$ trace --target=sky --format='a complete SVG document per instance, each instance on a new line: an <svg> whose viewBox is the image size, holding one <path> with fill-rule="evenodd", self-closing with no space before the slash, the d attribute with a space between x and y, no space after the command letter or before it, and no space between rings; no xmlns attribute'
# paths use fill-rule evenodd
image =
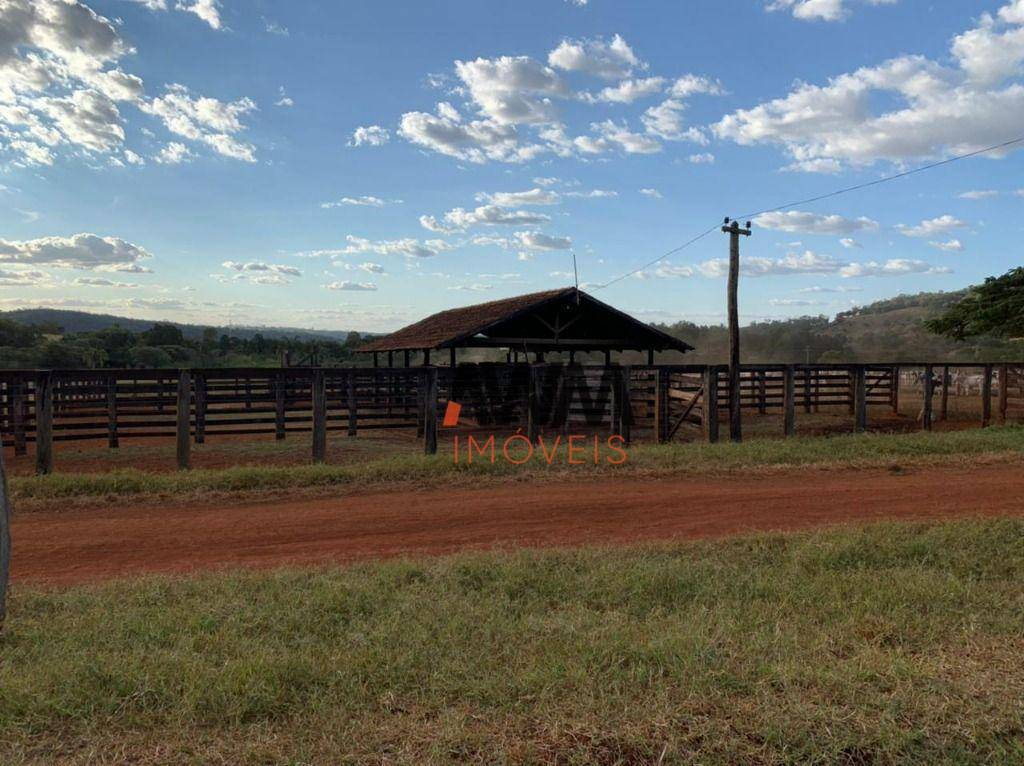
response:
<svg viewBox="0 0 1024 766"><path fill-rule="evenodd" d="M662 256L722 221L862 183L1024 136L1024 0L469 0L342 2L240 0L0 0L0 309L47 306L202 324L276 325L333 330L389 331L445 308L573 284L573 253L582 289L647 321L717 323L724 319L727 236L717 231L667 257ZM900 293L958 289L1020 265L1024 177L1016 146L852 193L753 217L754 235L742 241L741 318L743 322L835 313Z"/></svg>

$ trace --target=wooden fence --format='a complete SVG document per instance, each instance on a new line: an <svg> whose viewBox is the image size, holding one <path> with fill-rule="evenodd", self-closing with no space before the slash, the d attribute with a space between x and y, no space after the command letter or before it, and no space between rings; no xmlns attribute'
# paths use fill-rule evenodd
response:
<svg viewBox="0 0 1024 766"><path fill-rule="evenodd" d="M175 438L179 467L188 467L191 442L203 443L206 438L266 434L281 440L294 433L312 433L313 460L324 460L328 431L343 431L350 435L377 429L415 429L429 452L436 452L440 407L449 400L461 403L463 419L479 427L520 427L533 439L544 430L607 429L628 441L640 430L660 442L671 441L685 429L709 441L718 440L720 413L728 408L729 394L724 366L685 365L623 366L488 364L443 367L0 371L0 439L20 455L34 442L38 472L52 471L54 442L104 439L110 448L117 448L122 438ZM744 410L781 413L783 434L794 435L798 414L846 409L857 431L868 427L868 407L884 407L899 412L901 388L921 391L918 420L928 430L937 416L934 401L938 393L938 419L946 417L952 381L976 383L981 400L981 425L991 422L994 395L999 419L1005 422L1011 403L1024 405L1024 364L916 364L798 365L749 365L742 368L739 396Z"/></svg>

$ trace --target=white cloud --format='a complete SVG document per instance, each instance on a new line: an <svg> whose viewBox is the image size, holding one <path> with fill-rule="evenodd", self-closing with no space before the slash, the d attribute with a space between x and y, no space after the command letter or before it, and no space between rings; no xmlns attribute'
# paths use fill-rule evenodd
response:
<svg viewBox="0 0 1024 766"><path fill-rule="evenodd" d="M12 241L0 240L0 262L42 265L84 270L95 270L99 268L134 264L152 256L143 248L116 237L102 237L89 233L82 233L67 237L45 237L24 241Z"/></svg>
<svg viewBox="0 0 1024 766"><path fill-rule="evenodd" d="M826 303L822 301L818 301L803 299L796 299L786 298L782 299L778 298L769 299L769 304L775 306L803 307L822 306L826 305Z"/></svg>
<svg viewBox="0 0 1024 766"><path fill-rule="evenodd" d="M840 269L840 275L846 278L876 276L899 276L909 274L942 274L951 273L951 269L944 267L935 267L923 261L906 259L891 259L881 263L873 261L864 263L851 263Z"/></svg>
<svg viewBox="0 0 1024 766"><path fill-rule="evenodd" d="M17 268L12 269L8 268L0 268L0 287L17 287L38 286L47 285L50 280L49 275L42 271Z"/></svg>
<svg viewBox="0 0 1024 766"><path fill-rule="evenodd" d="M492 290L493 286L489 284L479 283L475 283L471 284L467 284L451 285L446 288L449 290L456 291L479 292L483 292Z"/></svg>
<svg viewBox="0 0 1024 766"><path fill-rule="evenodd" d="M183 2L179 1L176 5L176 9L194 14L212 28L218 30L222 28L222 24L219 13L219 3L215 0L192 0L192 2Z"/></svg>
<svg viewBox="0 0 1024 766"><path fill-rule="evenodd" d="M830 274L838 272L843 268L843 263L829 255L821 254L806 249L803 253L788 253L784 257L776 259L760 257L746 257L741 260L741 274L751 277L759 277L802 274ZM728 275L728 259L722 258L706 261L698 266L699 272L708 277L720 277Z"/></svg>
<svg viewBox="0 0 1024 766"><path fill-rule="evenodd" d="M858 241L852 238L841 238L840 243L843 247L849 249L862 248L862 244Z"/></svg>
<svg viewBox="0 0 1024 766"><path fill-rule="evenodd" d="M866 217L860 217L856 219L849 219L839 215L823 215L801 211L778 211L762 214L754 219L755 224L764 228L792 233L829 234L833 235L848 234L859 231L876 231L879 227L878 223Z"/></svg>
<svg viewBox="0 0 1024 766"><path fill-rule="evenodd" d="M565 250L570 248L572 243L571 238L567 237L551 236L538 231L527 231L523 232L515 232L513 236L517 244L524 249L534 251L548 251Z"/></svg>
<svg viewBox="0 0 1024 766"><path fill-rule="evenodd" d="M683 112L686 106L682 101L673 98L664 101L659 105L648 108L640 118L648 134L672 141L689 141L701 145L705 145L709 142L703 131L696 127L685 127L683 120Z"/></svg>
<svg viewBox="0 0 1024 766"><path fill-rule="evenodd" d="M697 94L720 95L725 93L723 86L718 80L698 75L688 74L676 79L669 89L668 93L671 97L683 99Z"/></svg>
<svg viewBox="0 0 1024 766"><path fill-rule="evenodd" d="M705 152L705 153L690 154L688 158L688 161L693 164L714 164L716 158L714 154Z"/></svg>
<svg viewBox="0 0 1024 766"><path fill-rule="evenodd" d="M239 262L233 261L226 261L221 264L224 268L238 272L261 272L279 274L285 276L299 277L303 274L298 268L284 264L271 264L260 261Z"/></svg>
<svg viewBox="0 0 1024 766"><path fill-rule="evenodd" d="M368 146L378 147L387 143L390 138L390 134L388 130L378 125L358 126L353 132L349 140L347 145L351 147Z"/></svg>
<svg viewBox="0 0 1024 766"><path fill-rule="evenodd" d="M345 264L345 270L360 270L372 274L385 274L385 268L380 264L372 262L365 262L360 264Z"/></svg>
<svg viewBox="0 0 1024 766"><path fill-rule="evenodd" d="M324 286L329 290L342 291L378 291L377 284L366 282L358 282L343 280L330 283Z"/></svg>
<svg viewBox="0 0 1024 766"><path fill-rule="evenodd" d="M503 56L493 59L479 58L473 61L455 61L455 70L483 117L500 125L552 123L557 115L551 98L569 96L569 89L552 69L526 56ZM458 122L458 114L450 104L439 105L439 115L453 122Z"/></svg>
<svg viewBox="0 0 1024 766"><path fill-rule="evenodd" d="M158 117L170 132L188 139L204 143L223 156L255 163L255 147L235 137L245 128L240 119L257 108L252 99L244 98L231 102L223 102L213 98L192 95L188 88L179 84L167 85L164 95L139 106L143 111Z"/></svg>
<svg viewBox="0 0 1024 766"><path fill-rule="evenodd" d="M185 145L179 142L170 142L160 150L160 152L152 158L160 164L179 164L190 160L195 155Z"/></svg>
<svg viewBox="0 0 1024 766"><path fill-rule="evenodd" d="M481 193L475 196L478 201L505 208L534 205L553 205L561 203L561 196L556 192L539 188L535 188L521 192L511 192Z"/></svg>
<svg viewBox="0 0 1024 766"><path fill-rule="evenodd" d="M279 98L275 103L275 106L289 108L294 106L294 100L288 96L283 85L278 88Z"/></svg>
<svg viewBox="0 0 1024 766"><path fill-rule="evenodd" d="M983 13L978 26L953 38L951 65L918 55L903 56L832 78L826 85L799 83L788 95L727 115L713 127L717 135L744 145L768 143L784 146L797 164L830 161L844 165L868 165L879 161L906 162L911 160L964 153L1015 138L1024 119L1024 85L1018 80L1024 55L1024 34L1014 6L1005 6L998 19Z"/></svg>
<svg viewBox="0 0 1024 766"><path fill-rule="evenodd" d="M644 66L621 36L615 35L610 42L600 39L564 40L553 50L549 53L548 62L550 66L561 70L579 72L611 80L629 77L635 69L642 69Z"/></svg>
<svg viewBox="0 0 1024 766"><path fill-rule="evenodd" d="M434 216L421 216L419 220L423 227L436 233L450 233L464 231L471 227L480 225L495 226L509 226L536 225L550 222L550 216L544 214L523 210L508 209L495 204L481 205L473 210L456 208L444 214L443 222L438 222Z"/></svg>
<svg viewBox="0 0 1024 766"><path fill-rule="evenodd" d="M807 21L820 21L833 22L845 20L851 13L842 0L770 0L766 7L769 11L790 10L795 18ZM866 0L867 4L875 6L879 5L894 4L898 0Z"/></svg>
<svg viewBox="0 0 1024 766"><path fill-rule="evenodd" d="M612 198L619 197L618 192L613 190L597 189L586 191L572 191L564 192L562 196L568 198L591 199Z"/></svg>
<svg viewBox="0 0 1024 766"><path fill-rule="evenodd" d="M999 192L995 190L971 190L958 195L959 199L972 200L979 200L993 198L999 196Z"/></svg>
<svg viewBox="0 0 1024 766"><path fill-rule="evenodd" d="M124 289L136 289L141 286L135 283L121 282L104 278L88 277L78 277L72 283L79 286L96 287L108 287Z"/></svg>
<svg viewBox="0 0 1024 766"><path fill-rule="evenodd" d="M600 154L617 148L628 154L650 154L662 151L662 145L656 140L647 135L632 132L624 122L620 124L610 119L599 123L592 124L591 128L598 136L581 136L576 138L573 143L580 152L587 154Z"/></svg>
<svg viewBox="0 0 1024 766"><path fill-rule="evenodd" d="M929 244L934 247L945 252L961 252L965 249L964 246L960 240L953 238L944 242L934 241L930 242Z"/></svg>
<svg viewBox="0 0 1024 766"><path fill-rule="evenodd" d="M336 201L326 202L321 203L320 207L324 209L328 209L346 206L359 206L382 207L387 204L385 200L374 196L362 196L358 197L343 197Z"/></svg>
<svg viewBox="0 0 1024 766"><path fill-rule="evenodd" d="M898 224L895 228L906 237L926 237L941 236L957 229L967 227L967 222L956 218L951 215L947 214L936 218L922 221L917 226L908 226L904 224Z"/></svg>
<svg viewBox="0 0 1024 766"><path fill-rule="evenodd" d="M415 258L424 258L433 257L444 251L451 249L450 245L443 240L434 239L423 241L412 238L374 241L351 235L347 235L346 240L349 244L344 248L337 250L319 251L305 255L316 256L320 255L341 256L352 254L371 253L382 255L400 255Z"/></svg>
<svg viewBox="0 0 1024 766"><path fill-rule="evenodd" d="M398 132L403 138L423 148L459 159L475 163L483 163L489 160L514 163L528 161L549 150L546 146L535 144L521 144L515 127L492 119L477 120L466 122L449 112L447 103L438 104L437 114L418 112L408 112L402 115Z"/></svg>
<svg viewBox="0 0 1024 766"><path fill-rule="evenodd" d="M847 293L862 292L863 288L858 287L840 286L836 287L814 286L802 288L796 292L803 293Z"/></svg>
<svg viewBox="0 0 1024 766"><path fill-rule="evenodd" d="M584 100L593 103L598 102L620 104L630 104L637 100L655 95L661 92L665 84L665 77L650 77L649 78L629 79L624 80L614 86L605 87L595 95L587 93L583 95Z"/></svg>
<svg viewBox="0 0 1024 766"><path fill-rule="evenodd" d="M538 185L543 187L547 187L560 184L561 180L555 177L533 177L533 182Z"/></svg>
<svg viewBox="0 0 1024 766"><path fill-rule="evenodd" d="M264 26L266 33L286 37L290 35L288 28L275 21L263 17Z"/></svg>
<svg viewBox="0 0 1024 766"><path fill-rule="evenodd" d="M653 198L662 200L663 196L659 190L652 188L641 188L639 191L640 194Z"/></svg>

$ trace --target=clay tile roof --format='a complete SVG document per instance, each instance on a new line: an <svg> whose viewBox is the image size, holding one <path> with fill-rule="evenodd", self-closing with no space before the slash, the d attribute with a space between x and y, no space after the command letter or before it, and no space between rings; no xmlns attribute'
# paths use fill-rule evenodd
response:
<svg viewBox="0 0 1024 766"><path fill-rule="evenodd" d="M371 352L434 349L450 346L458 346L461 340L480 334L497 323L563 296L576 294L574 286L559 289L537 292L439 312L388 335L370 341L359 348L359 352ZM687 351L693 349L688 344L598 301L580 291L580 296L605 311L636 324L636 336L649 341L655 338L658 347Z"/></svg>
<svg viewBox="0 0 1024 766"><path fill-rule="evenodd" d="M554 290L542 291L439 312L395 332L369 342L360 347L359 352L388 351L414 349L433 349L452 339L473 334L477 331L513 314L562 295L572 293L575 288L561 288Z"/></svg>

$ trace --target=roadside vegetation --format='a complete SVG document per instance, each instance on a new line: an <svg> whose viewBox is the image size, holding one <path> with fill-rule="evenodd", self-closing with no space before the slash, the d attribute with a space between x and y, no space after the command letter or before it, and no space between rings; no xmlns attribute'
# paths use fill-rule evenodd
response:
<svg viewBox="0 0 1024 766"><path fill-rule="evenodd" d="M440 559L393 561L335 569L220 573L180 579L149 579L62 590L15 586L7 626L0 638L0 762L7 764L152 764L534 763L547 764L1018 763L1024 761L1024 521L992 520L935 524L886 525L658 546L465 554Z"/></svg>
<svg viewBox="0 0 1024 766"><path fill-rule="evenodd" d="M145 496L180 497L211 493L368 489L405 484L432 486L479 482L483 480L536 482L572 478L625 477L712 476L748 472L785 470L799 467L903 470L917 465L968 463L990 460L1017 459L1024 453L1024 426L1009 426L949 432L749 440L745 443L641 445L629 449L626 463L594 465L584 453L581 464L569 465L564 442L550 462L540 447L534 450L532 458L518 466L501 457L501 439L496 442L496 460L474 453L473 463L466 461L466 445L463 439L458 464L453 460L451 443L442 444L437 455L401 454L344 465L253 465L172 473L122 469L101 473L56 473L45 476L14 476L9 483L16 507L78 499L88 502L104 497ZM516 461L527 457L518 443L509 452ZM613 455L604 449L601 460Z"/></svg>

